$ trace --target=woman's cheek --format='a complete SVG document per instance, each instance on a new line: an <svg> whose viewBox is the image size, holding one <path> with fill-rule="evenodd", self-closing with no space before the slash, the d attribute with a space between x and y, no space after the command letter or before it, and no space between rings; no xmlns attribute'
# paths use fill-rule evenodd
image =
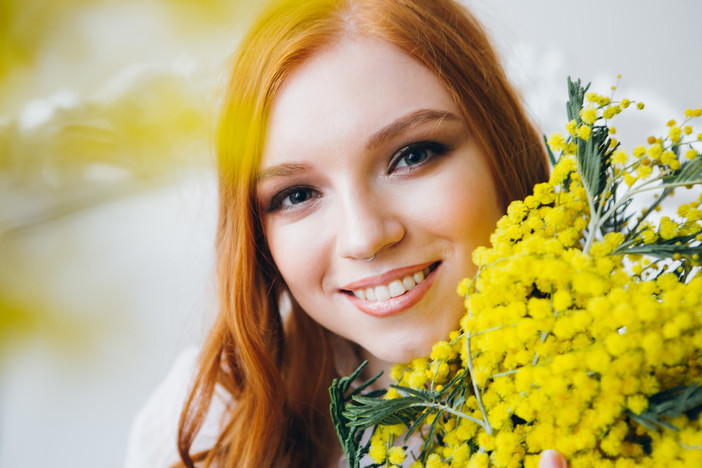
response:
<svg viewBox="0 0 702 468"><path fill-rule="evenodd" d="M478 174L465 176L465 172L446 173L447 176L432 184L433 192L432 196L417 196L419 191L415 192L412 204L415 218L438 235L451 240L459 250L469 249L471 254L473 249L481 245L486 245L501 213L490 175L485 173L481 178Z"/></svg>
<svg viewBox="0 0 702 468"><path fill-rule="evenodd" d="M305 295L310 294L316 286L320 285L322 274L328 262L328 230L319 225L314 219L302 219L291 222L272 222L268 225L266 230L268 245L275 263L283 278L293 294L299 302L303 302Z"/></svg>

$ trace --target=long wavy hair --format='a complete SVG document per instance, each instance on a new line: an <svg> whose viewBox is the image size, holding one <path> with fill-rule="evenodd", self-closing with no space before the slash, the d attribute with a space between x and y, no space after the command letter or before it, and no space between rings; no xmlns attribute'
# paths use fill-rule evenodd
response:
<svg viewBox="0 0 702 468"><path fill-rule="evenodd" d="M222 111L218 135L219 190L220 204L217 240L219 313L204 345L193 387L182 412L178 432L179 466L204 467L328 466L339 453L328 413L329 398L327 388L336 373L330 333L311 320L292 299L292 311L283 318L279 310L280 294L286 289L272 261L262 231L261 220L255 200L255 188L269 112L280 86L295 67L341 38L363 36L379 38L395 46L434 73L457 104L467 124L487 157L503 206L529 194L534 184L546 180L548 167L541 139L530 123L510 84L484 31L473 16L452 0L281 0L269 6L242 41L235 56ZM203 424L217 384L231 396L232 404L225 415L217 442L209 451L191 454L192 443Z"/></svg>

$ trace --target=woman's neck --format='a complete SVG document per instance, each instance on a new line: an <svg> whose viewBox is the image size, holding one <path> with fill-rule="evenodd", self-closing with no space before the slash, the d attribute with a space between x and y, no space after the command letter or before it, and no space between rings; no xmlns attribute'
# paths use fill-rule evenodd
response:
<svg viewBox="0 0 702 468"><path fill-rule="evenodd" d="M392 383L393 383L389 376L389 371L392 364L386 361L382 361L364 349L360 349L361 360L367 360L368 364L361 377L365 380L370 378L382 371L383 373L375 382L373 386L377 388L387 388Z"/></svg>

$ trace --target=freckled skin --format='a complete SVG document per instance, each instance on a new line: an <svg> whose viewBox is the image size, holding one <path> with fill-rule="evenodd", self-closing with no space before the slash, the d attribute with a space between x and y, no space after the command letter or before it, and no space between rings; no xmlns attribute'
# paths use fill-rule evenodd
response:
<svg viewBox="0 0 702 468"><path fill-rule="evenodd" d="M405 54L378 39L360 38L342 40L296 68L286 81L273 104L262 162L262 171L292 163L297 169L265 179L257 188L257 198L264 208L281 190L297 186L305 187L303 195L285 196L281 209L264 210L264 230L273 258L295 299L314 320L337 334L361 345L372 356L383 361L404 362L429 352L433 343L447 337L464 313L462 299L455 291L461 279L476 272L470 256L475 247L486 244L501 213L496 189L484 154L474 141L450 95L431 72ZM341 290L344 285L395 269L430 262L441 262L429 289L416 304L398 313L376 318L359 310ZM424 108L449 113L459 118L433 119L411 125L376 146L367 146L375 133L407 115ZM398 150L411 144L432 140L450 148L443 154L431 155L418 165L406 158L396 165ZM376 254L374 261L362 261Z"/></svg>

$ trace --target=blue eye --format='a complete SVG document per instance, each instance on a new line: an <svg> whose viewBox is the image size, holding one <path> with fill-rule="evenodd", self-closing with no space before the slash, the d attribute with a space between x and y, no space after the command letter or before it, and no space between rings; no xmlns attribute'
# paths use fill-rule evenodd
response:
<svg viewBox="0 0 702 468"><path fill-rule="evenodd" d="M398 168L415 166L421 164L435 156L445 154L449 150L445 145L435 142L422 142L406 146L395 153L390 166L389 173Z"/></svg>
<svg viewBox="0 0 702 468"><path fill-rule="evenodd" d="M272 198L266 211L268 212L281 211L288 209L293 209L300 205L304 204L314 198L318 198L319 194L315 189L304 186L295 186L283 190L278 193Z"/></svg>
<svg viewBox="0 0 702 468"><path fill-rule="evenodd" d="M396 167L409 166L421 163L429 157L429 150L425 148L419 148L417 149L410 149L400 158Z"/></svg>
<svg viewBox="0 0 702 468"><path fill-rule="evenodd" d="M312 198L312 191L309 189L299 189L299 188L291 191L286 194L282 200L282 205L294 205L302 203Z"/></svg>

